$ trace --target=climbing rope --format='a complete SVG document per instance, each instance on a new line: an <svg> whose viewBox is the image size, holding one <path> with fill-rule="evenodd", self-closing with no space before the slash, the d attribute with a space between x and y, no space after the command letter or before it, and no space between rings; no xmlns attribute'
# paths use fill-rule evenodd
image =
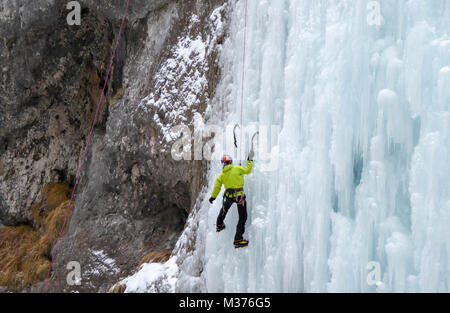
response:
<svg viewBox="0 0 450 313"><path fill-rule="evenodd" d="M245 76L246 54L246 41L247 29L248 7L248 0L245 0L244 31L243 47L242 66L242 71L241 92L241 100L240 121L240 153L242 157L243 151L243 114L244 98L245 80Z"/></svg>
<svg viewBox="0 0 450 313"><path fill-rule="evenodd" d="M85 160L95 127L103 100L105 92L109 79L112 68L113 63L119 43L124 26L128 11L130 0L128 0L125 9L122 21L116 42L114 48L113 53L109 65L104 84L91 127L87 140L87 142L80 163L76 176L74 187L72 191L70 199L66 207L65 218L62 226L59 233L57 241L53 250L52 257L47 276L41 288L41 293L46 291L46 289L58 248L60 242L66 225L67 223L69 210L72 205L75 194L79 181L81 175L81 171Z"/></svg>

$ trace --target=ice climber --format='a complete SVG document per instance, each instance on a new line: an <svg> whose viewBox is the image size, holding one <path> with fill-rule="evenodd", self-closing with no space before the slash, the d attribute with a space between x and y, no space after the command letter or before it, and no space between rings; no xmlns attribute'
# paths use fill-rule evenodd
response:
<svg viewBox="0 0 450 313"><path fill-rule="evenodd" d="M247 207L246 198L243 187L244 187L244 174L251 174L254 154L253 149L249 154L246 166L232 165L232 158L228 155L224 155L221 160L223 166L223 170L217 177L211 197L208 201L212 204L217 197L221 190L223 184L225 187L225 191L223 196L222 207L217 218L216 229L219 232L225 229L224 220L229 209L233 203L237 203L239 219L234 240L234 244L235 248L239 248L248 246L248 240L244 239L243 235L245 231L245 225L247 218Z"/></svg>

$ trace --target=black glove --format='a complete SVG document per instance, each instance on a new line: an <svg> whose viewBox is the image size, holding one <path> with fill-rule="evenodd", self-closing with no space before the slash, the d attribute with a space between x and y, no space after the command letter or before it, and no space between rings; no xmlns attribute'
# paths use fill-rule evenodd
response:
<svg viewBox="0 0 450 313"><path fill-rule="evenodd" d="M212 204L214 202L215 198L211 197L209 200L210 203Z"/></svg>

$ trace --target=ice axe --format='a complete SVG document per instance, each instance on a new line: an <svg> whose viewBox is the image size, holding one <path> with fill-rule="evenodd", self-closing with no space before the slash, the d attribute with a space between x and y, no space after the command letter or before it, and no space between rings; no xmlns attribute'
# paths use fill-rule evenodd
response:
<svg viewBox="0 0 450 313"><path fill-rule="evenodd" d="M256 131L254 135L252 136L251 143L251 147L249 155L249 158L252 159L254 155L254 141L257 135L259 135L259 131ZM241 128L242 127L238 124L237 123L234 127L233 131L234 137L234 144L236 149L238 149L237 143L237 139L236 130L237 128Z"/></svg>
<svg viewBox="0 0 450 313"><path fill-rule="evenodd" d="M234 127L233 131L234 137L234 144L237 150L238 147L237 144L236 129L236 128L240 128L240 127L237 123Z"/></svg>
<svg viewBox="0 0 450 313"><path fill-rule="evenodd" d="M249 154L249 160L252 160L254 156L254 141L256 136L259 135L259 131L258 131L252 136L251 143L251 148Z"/></svg>
<svg viewBox="0 0 450 313"><path fill-rule="evenodd" d="M234 145L236 149L236 154L238 150L237 140L236 131L237 128L240 128L239 124L236 124L234 127L233 131L234 139Z"/></svg>

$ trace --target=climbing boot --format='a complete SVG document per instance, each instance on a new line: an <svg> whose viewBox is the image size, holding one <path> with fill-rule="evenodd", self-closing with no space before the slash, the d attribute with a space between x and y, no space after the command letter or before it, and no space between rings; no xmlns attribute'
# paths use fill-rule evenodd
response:
<svg viewBox="0 0 450 313"><path fill-rule="evenodd" d="M220 232L226 228L227 227L223 224L218 225L216 227L216 231L219 232Z"/></svg>
<svg viewBox="0 0 450 313"><path fill-rule="evenodd" d="M234 243L235 248L240 248L249 246L248 245L248 243L249 241L245 239L240 239L242 240L235 240Z"/></svg>

